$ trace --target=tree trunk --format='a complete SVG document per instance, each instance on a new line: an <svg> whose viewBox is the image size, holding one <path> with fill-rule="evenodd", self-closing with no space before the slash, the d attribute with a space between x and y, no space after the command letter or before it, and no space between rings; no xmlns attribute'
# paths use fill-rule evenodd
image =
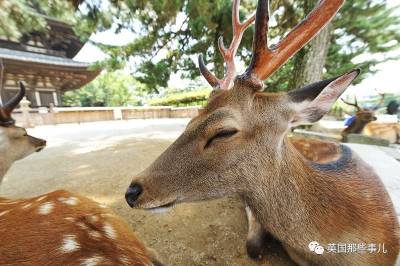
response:
<svg viewBox="0 0 400 266"><path fill-rule="evenodd" d="M294 58L294 67L293 76L289 85L289 89L299 88L308 84L321 80L323 75L323 70L328 52L330 44L330 39L333 28L330 22L308 45L298 52ZM308 13L318 4L319 0L304 0L304 8L306 13Z"/></svg>

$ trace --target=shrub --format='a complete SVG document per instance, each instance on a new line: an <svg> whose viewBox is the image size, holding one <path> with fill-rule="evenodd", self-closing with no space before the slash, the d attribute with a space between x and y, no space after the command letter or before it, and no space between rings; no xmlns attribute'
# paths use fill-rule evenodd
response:
<svg viewBox="0 0 400 266"><path fill-rule="evenodd" d="M200 90L170 94L160 98L154 98L147 101L147 103L151 106L188 106L201 105L201 106L205 104L208 98L210 93L210 89L202 89Z"/></svg>

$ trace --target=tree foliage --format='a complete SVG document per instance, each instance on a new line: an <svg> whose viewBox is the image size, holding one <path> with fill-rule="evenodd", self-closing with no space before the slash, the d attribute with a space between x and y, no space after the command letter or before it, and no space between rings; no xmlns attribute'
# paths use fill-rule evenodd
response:
<svg viewBox="0 0 400 266"><path fill-rule="evenodd" d="M142 85L139 83L132 77L118 71L116 72L106 73L99 76L92 82L80 89L67 92L63 95L63 105L68 106L80 106L84 107L97 106L127 106L140 105L140 101L137 94L142 90Z"/></svg>
<svg viewBox="0 0 400 266"><path fill-rule="evenodd" d="M209 66L218 76L222 76L224 66L217 48L218 37L222 35L226 44L230 42L232 33L231 22L231 0L154 0L96 1L82 0L80 5L71 21L80 22L74 24L76 32L84 38L95 32L111 30L117 33L124 29L134 33L136 38L126 45L118 46L96 44L111 57L102 63L106 68L113 69L121 68L128 62L134 62L133 76L145 84L147 92L157 92L160 87L166 87L172 73L181 73L183 78L193 79L199 76L196 62L198 54L204 54ZM384 0L347 0L332 23L332 30L324 75L329 76L340 74L356 67L362 68L364 74L355 81L360 82L367 74L375 72L373 66L391 58L373 56L382 53L386 53L399 47L400 39L400 16L396 15L397 8L389 8ZM0 15L1 31L11 34L19 24L35 29L41 25L42 21L36 22L24 17L25 12L14 10L24 10L24 6L38 6L50 15L61 17L56 11L75 10L73 6L66 1L52 0L49 8L48 1L36 0L15 0L14 8L10 8L6 1L0 1ZM271 3L272 16L270 23L269 39L275 43L300 21L307 14L309 0L276 0ZM287 63L267 81L268 88L276 90L287 90L293 83L296 60L302 60L300 56L296 56ZM253 28L249 28L244 35L237 59L248 64L251 58L250 53ZM240 14L244 18L255 10L256 0L242 0ZM2 26L7 22L10 26Z"/></svg>
<svg viewBox="0 0 400 266"><path fill-rule="evenodd" d="M199 75L195 61L198 54L203 53L218 76L222 76L223 70L223 63L217 48L217 41L219 36L223 36L226 43L230 41L232 33L231 24L231 0L199 1L156 0L158 1L119 1L114 5L115 11L127 20L118 18L119 21L134 21L140 24L137 38L126 46L117 48L109 46L101 46L105 51L112 55L110 61L124 61L131 56L140 58L138 67L135 72L136 76L152 90L165 85L172 72L181 71L184 77L193 78ZM400 18L395 13L397 9L388 8L385 0L348 0L333 21L331 38L325 68L325 76L337 75L359 66L363 71L363 75L355 82L359 82L368 74L374 72L373 66L380 62L391 59L383 57L378 60L372 55L391 51L399 47L400 39ZM275 42L283 36L301 20L311 8L308 0L288 1L281 0L272 2L273 17L269 34L269 38ZM292 74L296 58L294 58L268 80L268 87L277 90L286 90L294 78ZM252 34L252 28L245 33L239 55L239 60L249 63ZM255 10L255 1L241 1L241 18ZM129 24L119 24L120 28L129 27Z"/></svg>
<svg viewBox="0 0 400 266"><path fill-rule="evenodd" d="M204 105L209 97L211 90L208 88L200 89L201 90L183 92L175 93L171 93L161 97L150 99L147 103L152 106L189 106L196 105L200 106Z"/></svg>
<svg viewBox="0 0 400 266"><path fill-rule="evenodd" d="M76 23L76 19L75 10L71 2L59 0L51 0L47 1L41 0L12 0L10 1L0 1L0 36L16 40L22 36L23 34L35 31L45 31L47 26L46 19L46 15L50 16L71 24Z"/></svg>

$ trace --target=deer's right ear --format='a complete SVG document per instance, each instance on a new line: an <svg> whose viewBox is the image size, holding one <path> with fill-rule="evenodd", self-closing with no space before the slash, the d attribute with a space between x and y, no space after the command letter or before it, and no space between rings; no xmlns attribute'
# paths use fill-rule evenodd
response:
<svg viewBox="0 0 400 266"><path fill-rule="evenodd" d="M295 114L290 122L291 126L295 126L306 123L312 123L317 121L323 117L327 113L328 113L332 106L341 95L347 88L355 78L359 75L360 71L359 68L340 76L315 83L300 89L295 90L288 93L289 98L295 110Z"/></svg>

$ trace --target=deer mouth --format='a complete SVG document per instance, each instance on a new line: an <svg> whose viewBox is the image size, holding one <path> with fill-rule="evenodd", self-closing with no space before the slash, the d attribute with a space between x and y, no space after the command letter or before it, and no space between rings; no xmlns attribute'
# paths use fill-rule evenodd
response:
<svg viewBox="0 0 400 266"><path fill-rule="evenodd" d="M174 201L164 204L154 207L143 208L146 210L151 212L155 212L158 213L167 211L175 207L176 206L176 202L174 199Z"/></svg>
<svg viewBox="0 0 400 266"><path fill-rule="evenodd" d="M39 152L43 150L45 147L46 146L42 146L37 148L36 148L35 152Z"/></svg>

